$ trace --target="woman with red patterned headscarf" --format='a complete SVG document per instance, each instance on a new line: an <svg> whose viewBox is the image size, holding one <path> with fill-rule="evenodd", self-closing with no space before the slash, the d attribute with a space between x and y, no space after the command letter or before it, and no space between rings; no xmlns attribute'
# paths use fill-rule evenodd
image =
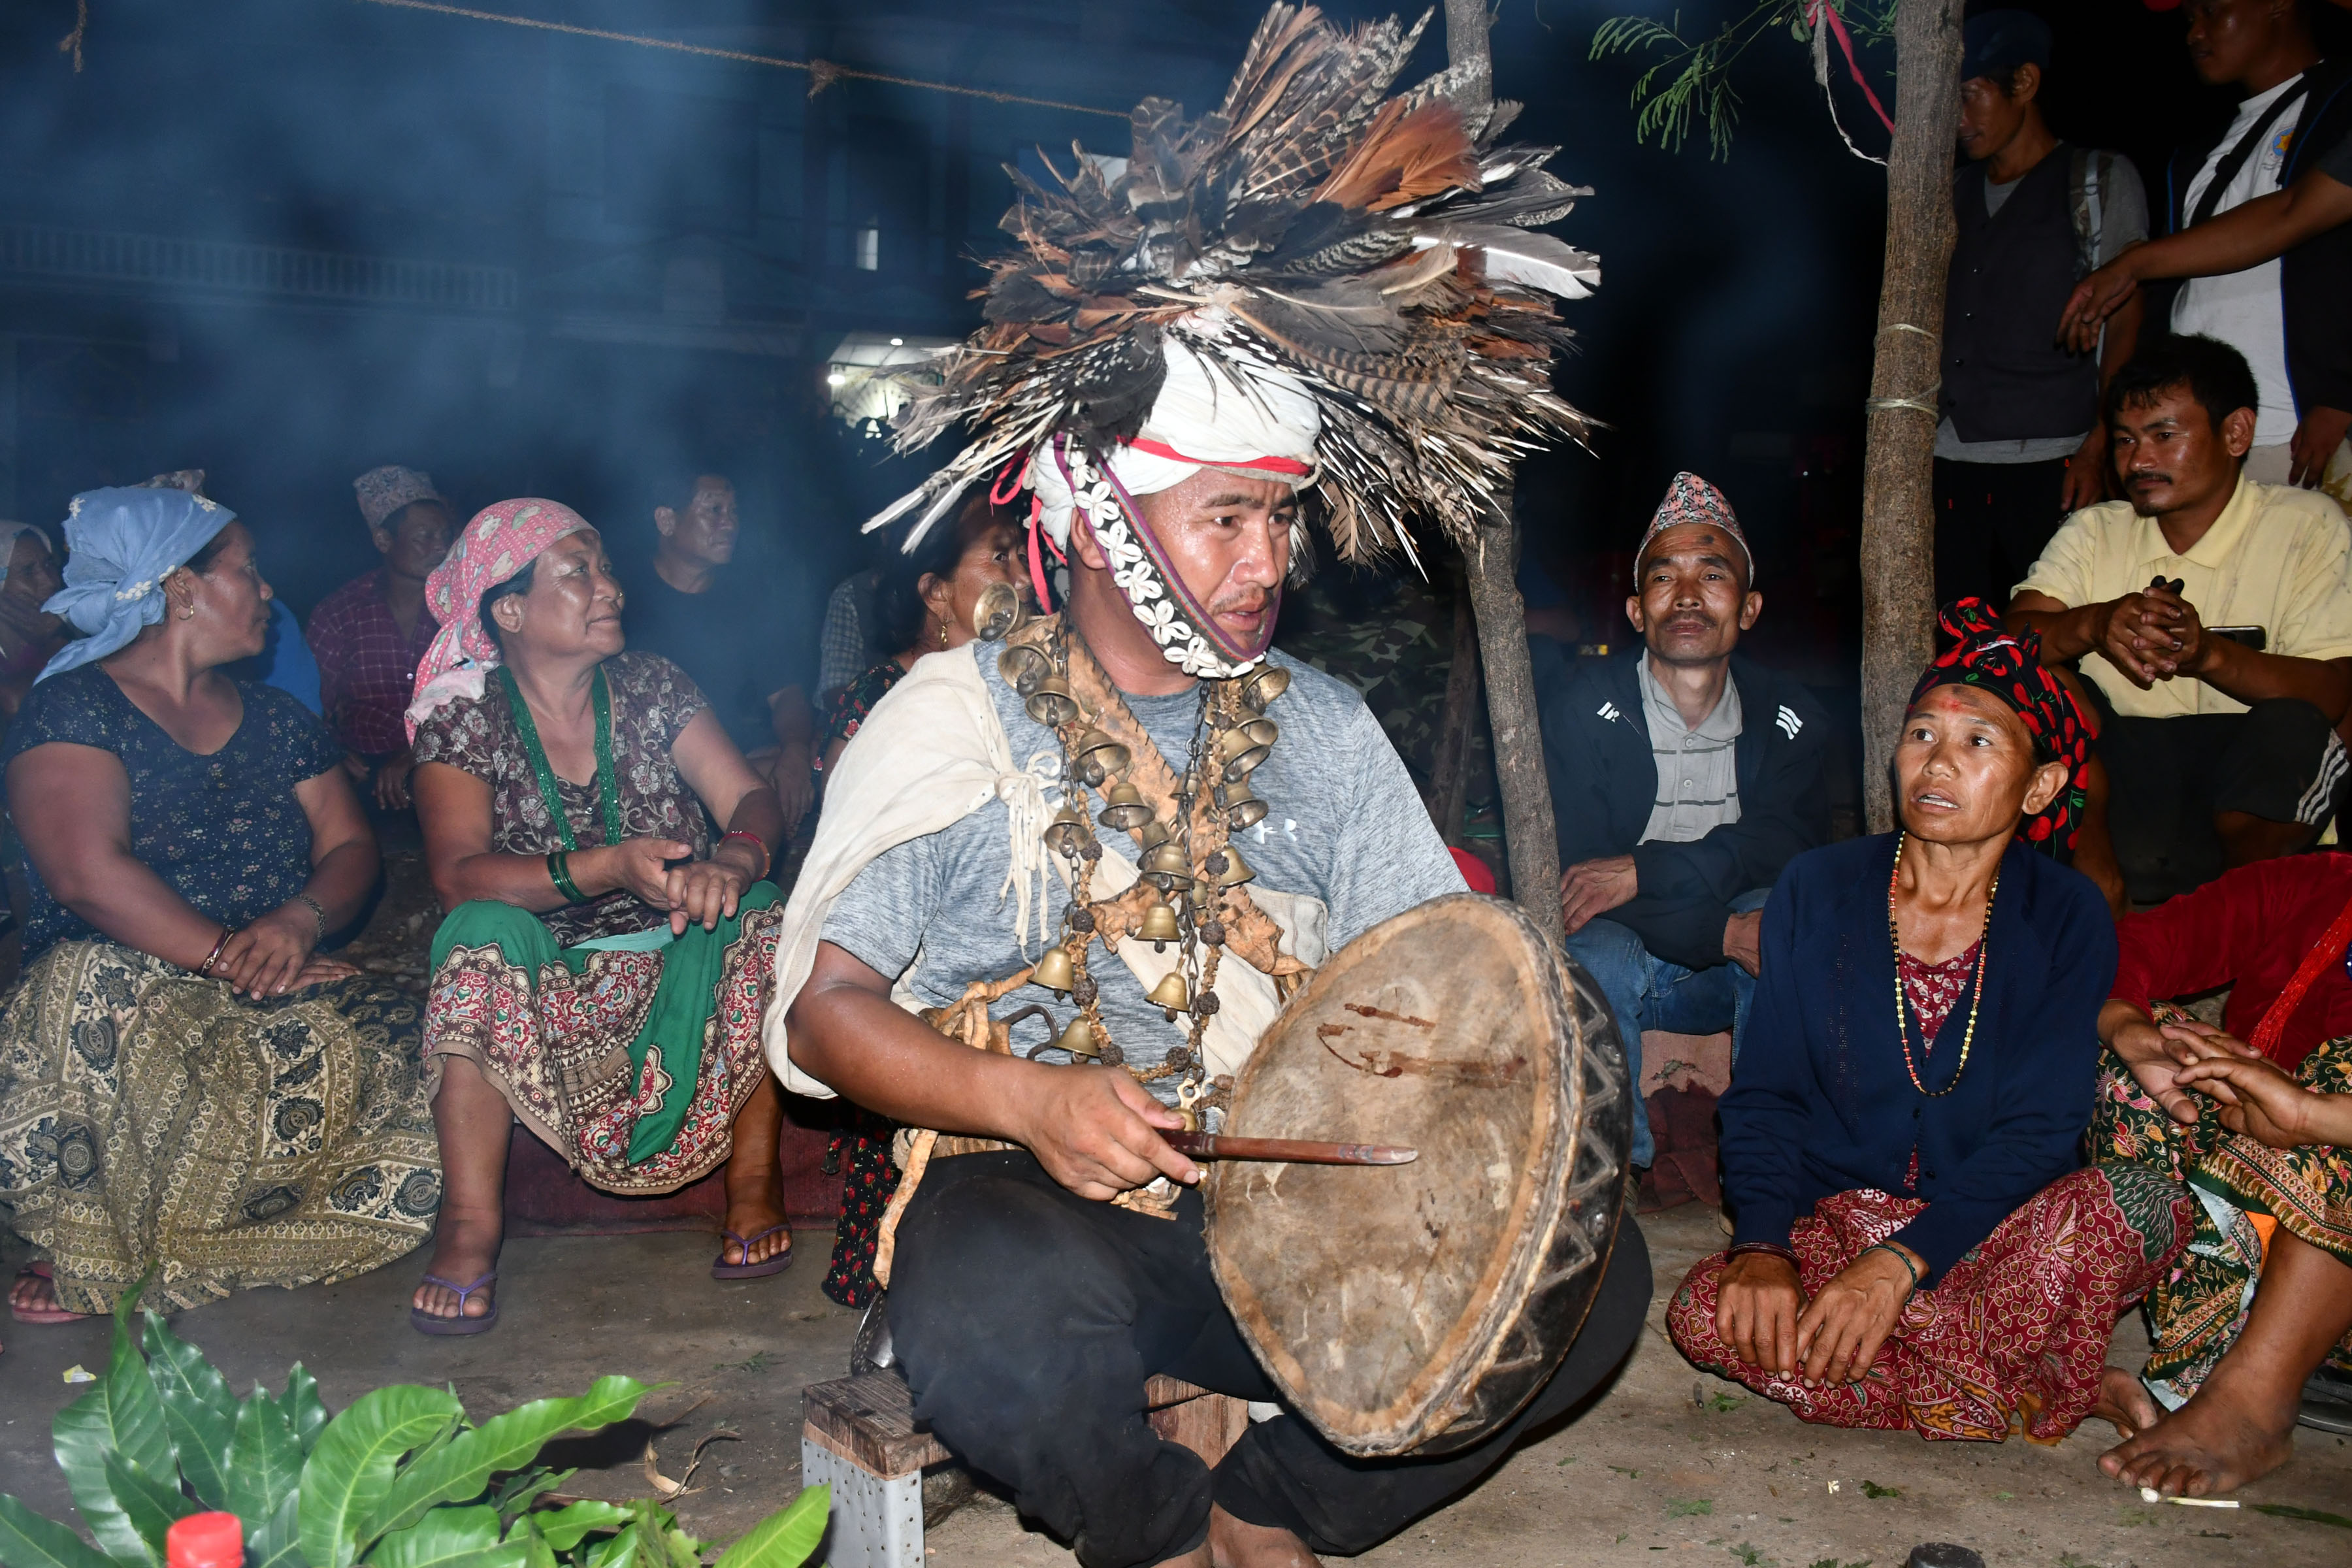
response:
<svg viewBox="0 0 2352 1568"><path fill-rule="evenodd" d="M2097 889L2047 853L2072 840L2089 742L2074 699L2042 668L2032 638L2004 632L1980 601L1962 600L1942 616L1951 644L1920 679L1893 759L1899 831L1827 847L1792 860L1765 908L1759 989L1733 1086L1721 1103L1724 1186L1735 1220L1735 1246L1695 1267L1669 1306L1669 1331L1686 1357L1826 1425L1917 1430L1927 1436L2057 1441L2095 1408L2110 1330L2123 1308L2147 1292L2188 1236L2191 1205L2179 1185L2134 1164L2076 1169L2100 1057L2095 1021L2116 963L2113 925Z"/></svg>

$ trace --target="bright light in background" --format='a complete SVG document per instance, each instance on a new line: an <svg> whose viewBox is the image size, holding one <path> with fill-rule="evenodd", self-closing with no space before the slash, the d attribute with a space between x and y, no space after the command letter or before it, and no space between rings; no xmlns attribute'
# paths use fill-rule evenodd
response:
<svg viewBox="0 0 2352 1568"><path fill-rule="evenodd" d="M957 339L880 333L856 333L841 338L825 358L828 400L835 416L875 437L886 434L887 425L919 388L940 385L941 378L936 361L941 353L955 346Z"/></svg>

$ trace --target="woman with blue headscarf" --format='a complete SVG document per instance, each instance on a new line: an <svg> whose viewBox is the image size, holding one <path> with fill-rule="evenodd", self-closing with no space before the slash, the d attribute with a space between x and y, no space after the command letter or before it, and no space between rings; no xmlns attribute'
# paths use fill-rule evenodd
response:
<svg viewBox="0 0 2352 1568"><path fill-rule="evenodd" d="M32 894L24 978L0 1012L0 1200L40 1258L11 1291L11 1310L30 1322L109 1310L152 1269L148 1303L186 1308L247 1285L327 1282L373 1268L415 1248L429 1228L440 1194L436 1151L424 1091L416 1003L317 952L322 938L358 917L379 872L379 854L333 743L314 716L277 689L229 678L221 668L261 650L272 600L247 530L218 504L178 489L133 488L79 495L66 525L65 585L46 605L81 635L51 658L10 729L4 755L8 807L27 847Z"/></svg>

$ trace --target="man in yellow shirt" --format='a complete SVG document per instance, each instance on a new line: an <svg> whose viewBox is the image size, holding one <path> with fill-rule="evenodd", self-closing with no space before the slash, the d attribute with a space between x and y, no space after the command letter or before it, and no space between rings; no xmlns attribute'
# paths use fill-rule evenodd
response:
<svg viewBox="0 0 2352 1568"><path fill-rule="evenodd" d="M2305 848L2332 813L2348 761L2335 728L2352 701L2352 526L2326 495L2245 479L2241 469L2252 438L2258 394L2252 374L2237 350L2207 336L2168 336L2146 343L2111 383L2105 402L2113 466L2126 499L2074 512L2013 593L2009 623L2040 631L2045 664L2079 664L2100 720L2098 752L2109 778L2108 824L2126 887L2134 901L2155 901L2201 885L2228 868Z"/></svg>

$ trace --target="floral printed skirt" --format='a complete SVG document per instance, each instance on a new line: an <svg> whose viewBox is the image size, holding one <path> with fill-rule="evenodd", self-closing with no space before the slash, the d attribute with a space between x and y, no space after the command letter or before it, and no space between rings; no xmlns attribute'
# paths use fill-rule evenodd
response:
<svg viewBox="0 0 2352 1568"><path fill-rule="evenodd" d="M1696 1364L1790 1406L1805 1421L1848 1427L1916 1430L1927 1437L2001 1440L2013 1431L2044 1444L2063 1440L2094 1406L2114 1323L2127 1306L2149 1291L2189 1233L2191 1204L2179 1184L2136 1165L2109 1163L2074 1173L2039 1192L1926 1290L1916 1292L1865 1376L1857 1384L1814 1387L1742 1363L1717 1334L1716 1311L1725 1253L1696 1265L1671 1301L1666 1320L1673 1342ZM1867 1188L1826 1197L1791 1229L1801 1288L1809 1299L1869 1247L1896 1232L1926 1205Z"/></svg>
<svg viewBox="0 0 2352 1568"><path fill-rule="evenodd" d="M58 943L31 963L0 1016L0 1203L15 1209L14 1228L49 1261L60 1306L78 1312L106 1312L152 1268L149 1306L187 1309L244 1287L327 1283L366 1272L407 1254L425 1237L440 1202L439 1163L420 1051L419 1009L412 997L361 976L262 1001L237 998L224 981L199 978L170 963L108 941L82 941Z"/></svg>
<svg viewBox="0 0 2352 1568"><path fill-rule="evenodd" d="M2279 1227L2352 1265L2352 1150L2326 1146L2278 1150L2222 1127L2214 1102L2198 1097L2202 1117L2194 1127L2174 1121L2144 1090L2112 1053L2105 1059L2088 1140L2094 1158L2133 1162L2186 1185L2195 1203L2193 1236L2148 1295L2147 1308L2153 1349L2141 1378L2168 1409L2186 1404L2241 1334L2252 1308L2266 1248ZM2308 1087L2322 1093L2352 1094L2352 1037L2322 1042L2301 1064L2297 1076ZM2352 1335L2332 1352L2331 1365L2352 1372Z"/></svg>
<svg viewBox="0 0 2352 1568"><path fill-rule="evenodd" d="M744 892L736 916L671 940L667 927L632 938L562 948L538 918L513 906L478 900L454 910L436 934L424 1039L435 1088L444 1056L473 1060L530 1131L563 1156L579 1175L601 1189L624 1194L667 1193L706 1175L730 1157L733 1121L766 1073L760 1033L783 911L778 889L763 880Z"/></svg>

